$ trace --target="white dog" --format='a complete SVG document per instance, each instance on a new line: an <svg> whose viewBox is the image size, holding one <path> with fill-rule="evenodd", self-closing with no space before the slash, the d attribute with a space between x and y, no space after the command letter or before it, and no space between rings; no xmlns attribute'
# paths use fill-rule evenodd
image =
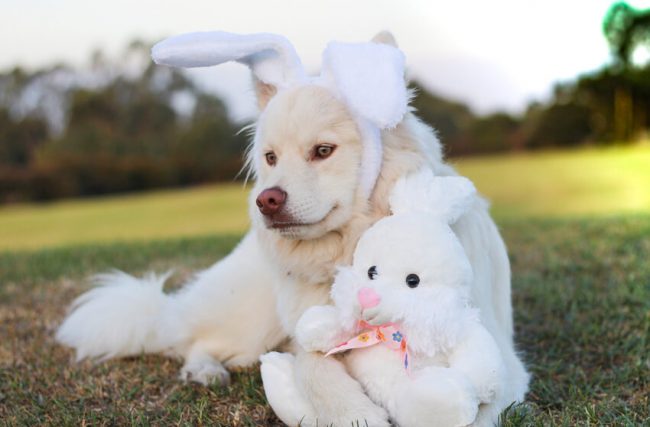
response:
<svg viewBox="0 0 650 427"><path fill-rule="evenodd" d="M432 130L406 109L407 98L403 74L403 58L389 35L380 34L374 42L355 45L336 44L327 49L321 78L307 78L295 52L286 38L267 34L243 36L216 32L178 36L154 47L154 60L176 66L208 66L236 59L252 68L260 113L248 159L255 179L250 206L252 229L230 255L198 275L180 291L169 295L161 292L165 277L137 279L122 273L99 277L99 286L79 297L56 335L59 341L76 349L78 358L111 358L151 352L178 355L185 360L180 377L203 383L228 381L227 367L254 365L260 355L279 346L294 333L296 322L309 306L327 304L336 265L349 264L359 236L377 220L389 214L388 195L398 177L427 167L437 175L455 175L454 170L443 162L440 145ZM484 203L478 203L453 225L476 274L471 287L471 301L480 309L481 321L496 340L506 364L506 386L519 401L527 390L528 376L514 349L510 291L510 272L506 249ZM388 426L387 413L371 401L338 361L303 352L290 345L295 353L295 375L304 395L318 407L317 420L305 420L304 425L349 425L349 420L364 420L371 426Z"/></svg>

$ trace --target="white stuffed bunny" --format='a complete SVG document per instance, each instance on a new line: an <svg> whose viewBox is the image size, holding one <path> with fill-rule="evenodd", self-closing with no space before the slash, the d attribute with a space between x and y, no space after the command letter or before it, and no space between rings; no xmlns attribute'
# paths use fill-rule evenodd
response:
<svg viewBox="0 0 650 427"><path fill-rule="evenodd" d="M480 322L478 310L469 305L469 295L473 270L460 242L450 227L475 201L475 188L469 180L459 177L435 177L428 170L402 178L395 186L390 201L393 215L380 220L363 234L357 245L352 266L340 268L331 292L335 306L315 306L306 311L297 325L296 339L307 350L331 354L345 351L344 362L350 374L360 382L371 399L386 409L394 423L402 427L423 426L463 426L475 423L479 404L497 401L503 389L504 366L497 343ZM272 384L274 376L269 370L290 362L281 360L287 356L276 353L267 356L264 383L269 400L279 416L290 423L301 418L297 411L309 418L309 402L303 402L299 390L292 390L290 381Z"/></svg>

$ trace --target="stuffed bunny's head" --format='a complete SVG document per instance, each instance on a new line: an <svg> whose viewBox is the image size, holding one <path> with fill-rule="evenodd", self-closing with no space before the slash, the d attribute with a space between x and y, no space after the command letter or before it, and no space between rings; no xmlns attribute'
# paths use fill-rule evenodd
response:
<svg viewBox="0 0 650 427"><path fill-rule="evenodd" d="M390 199L393 215L383 218L366 231L358 242L352 266L340 269L332 291L333 300L348 316L348 320L359 319L376 326L389 323L396 323L407 333L412 351L422 351L430 354L446 350L458 340L466 322L476 318L476 312L468 306L469 286L473 278L470 263L460 242L451 227L473 204L476 196L474 187L470 181L461 177L434 177L430 171L423 171L403 178L397 182Z"/></svg>

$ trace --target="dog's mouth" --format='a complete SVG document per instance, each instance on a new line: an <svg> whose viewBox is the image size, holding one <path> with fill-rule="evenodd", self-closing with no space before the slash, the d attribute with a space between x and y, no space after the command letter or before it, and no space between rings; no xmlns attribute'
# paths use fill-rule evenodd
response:
<svg viewBox="0 0 650 427"><path fill-rule="evenodd" d="M265 220L267 228L283 231L298 228L310 227L319 225L325 222L338 207L338 205L335 205L319 220L311 222L303 222L297 221L291 216L281 213L271 218L266 218Z"/></svg>

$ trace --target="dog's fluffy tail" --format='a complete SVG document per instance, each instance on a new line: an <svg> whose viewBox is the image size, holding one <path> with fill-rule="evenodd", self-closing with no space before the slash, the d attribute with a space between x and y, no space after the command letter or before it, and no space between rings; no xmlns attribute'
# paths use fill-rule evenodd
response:
<svg viewBox="0 0 650 427"><path fill-rule="evenodd" d="M67 317L57 331L56 338L59 342L75 349L77 360L88 358L105 360L110 358L165 351L174 351L184 340L185 335L174 296L163 293L163 287L170 274L158 276L151 274L143 278L139 279L122 272L115 272L96 276L95 281L96 286L79 297L75 300Z"/></svg>

